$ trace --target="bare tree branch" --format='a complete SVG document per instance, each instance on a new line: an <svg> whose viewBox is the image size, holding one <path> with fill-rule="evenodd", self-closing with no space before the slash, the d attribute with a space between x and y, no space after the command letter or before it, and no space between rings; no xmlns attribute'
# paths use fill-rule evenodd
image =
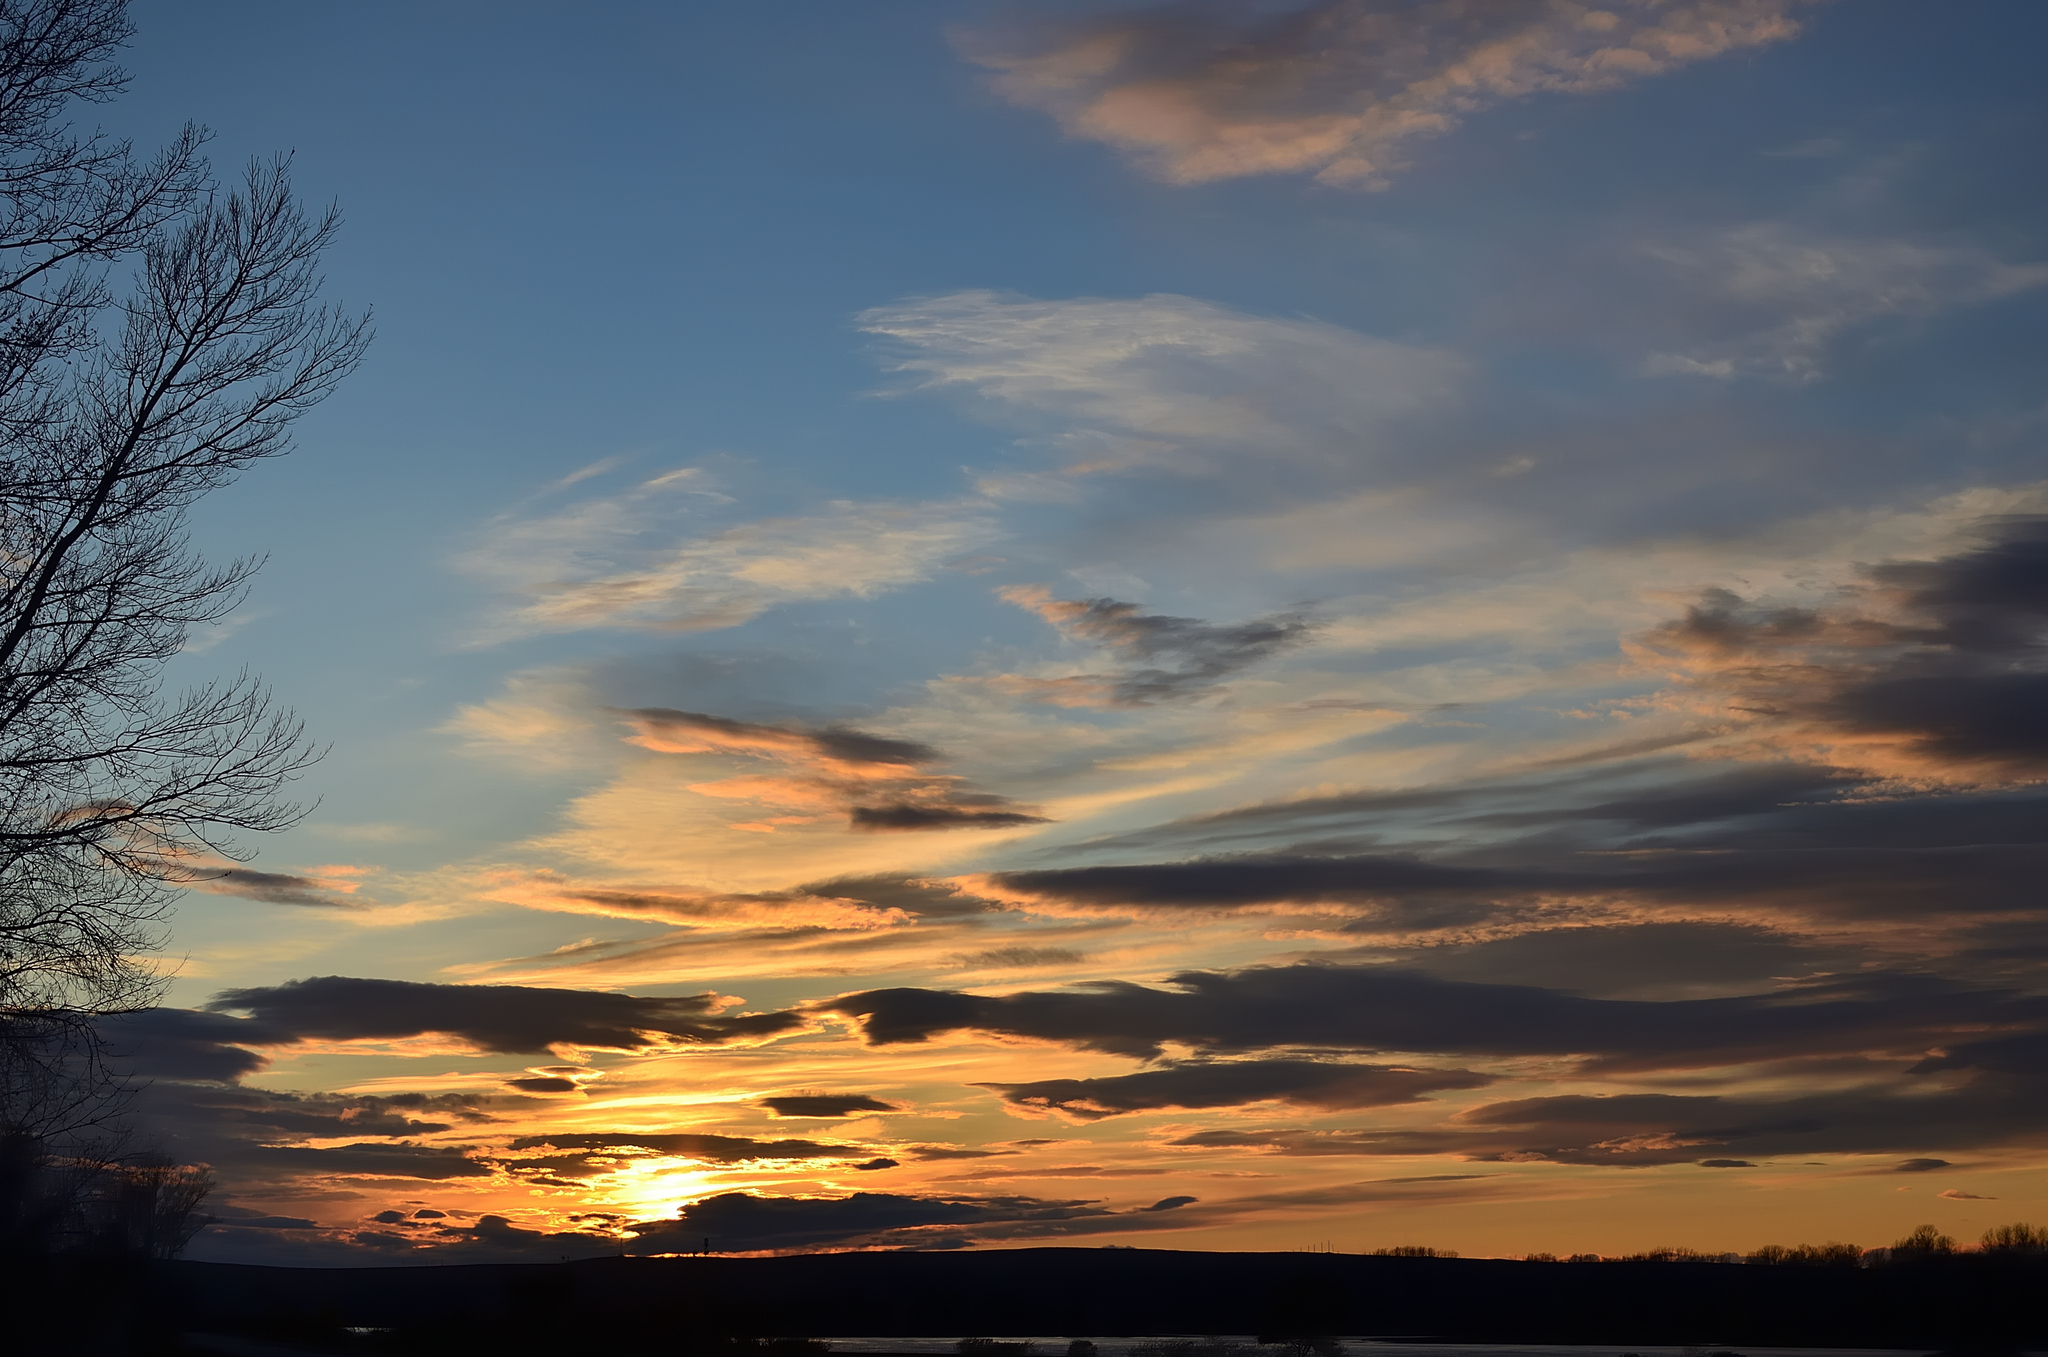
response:
<svg viewBox="0 0 2048 1357"><path fill-rule="evenodd" d="M367 319L320 305L319 258L340 224L335 210L308 213L292 194L286 159L254 164L230 190L214 186L202 153L208 134L189 126L153 157L66 121L79 108L117 96L127 77L109 60L131 33L124 0L0 0L0 1131L47 1143L113 1122L122 1093L105 1075L92 1019L155 1004L163 984L148 955L161 947L176 887L243 853L236 836L288 827L302 812L280 795L316 756L298 722L249 674L167 695L164 672L193 627L219 620L238 604L258 561L209 564L189 544L188 509L252 462L288 451L291 425L358 364L368 339ZM193 1188L161 1165L152 1200Z"/></svg>

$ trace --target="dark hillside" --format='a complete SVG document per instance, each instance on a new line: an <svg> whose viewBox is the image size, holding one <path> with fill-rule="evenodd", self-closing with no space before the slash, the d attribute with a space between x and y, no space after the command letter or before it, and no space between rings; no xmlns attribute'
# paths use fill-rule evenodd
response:
<svg viewBox="0 0 2048 1357"><path fill-rule="evenodd" d="M185 1329L313 1335L349 1326L391 1329L380 1345L433 1341L444 1350L553 1351L597 1340L650 1351L685 1351L739 1337L1167 1334L1426 1335L1475 1341L1659 1345L1860 1346L1992 1351L2048 1342L2048 1262L1963 1256L1880 1267L1647 1263L1553 1264L1515 1261L1046 1248L962 1253L847 1253L768 1258L619 1258L564 1264L318 1270L180 1262L162 1270L162 1302Z"/></svg>

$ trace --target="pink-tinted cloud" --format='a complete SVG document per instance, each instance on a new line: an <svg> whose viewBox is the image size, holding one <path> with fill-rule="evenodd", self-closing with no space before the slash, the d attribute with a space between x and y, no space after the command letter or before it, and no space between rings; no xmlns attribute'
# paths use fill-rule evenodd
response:
<svg viewBox="0 0 2048 1357"><path fill-rule="evenodd" d="M1088 21L1029 24L974 34L964 44L971 59L997 72L996 88L1014 103L1049 111L1070 135L1113 145L1163 181L1188 184L1248 175L1308 171L1327 183L1377 188L1399 166L1404 142L1451 131L1464 117L1509 100L1539 93L1589 93L1612 89L1728 53L1795 36L1794 0L1439 0L1394 5L1381 0L1322 0L1276 12L1266 7L1178 1Z"/></svg>

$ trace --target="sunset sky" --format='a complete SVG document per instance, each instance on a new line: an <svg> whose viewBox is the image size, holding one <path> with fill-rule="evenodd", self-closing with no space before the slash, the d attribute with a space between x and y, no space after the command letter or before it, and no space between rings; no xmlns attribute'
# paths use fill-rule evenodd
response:
<svg viewBox="0 0 2048 1357"><path fill-rule="evenodd" d="M1469 1256L1891 1239L2048 1218L2048 649L2047 8L2031 0L1129 0L282 4L141 0L129 95L95 114L143 147L203 122L218 167L288 150L301 193L345 210L326 295L377 312L368 364L303 423L297 451L204 502L194 534L211 556L269 555L249 604L191 644L176 677L259 671L331 751L297 789L314 811L179 906L169 1007L117 1023L153 1139L221 1181L193 1258L351 1264L866 1247L1453 1248Z"/></svg>

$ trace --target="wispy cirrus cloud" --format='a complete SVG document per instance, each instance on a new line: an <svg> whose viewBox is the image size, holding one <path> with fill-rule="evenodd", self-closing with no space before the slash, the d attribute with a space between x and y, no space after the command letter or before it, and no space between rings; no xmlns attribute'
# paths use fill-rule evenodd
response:
<svg viewBox="0 0 2048 1357"><path fill-rule="evenodd" d="M962 43L969 58L997 72L995 87L1012 102L1050 112L1070 135L1116 146L1156 178L1183 185L1257 174L1312 172L1325 184L1382 188L1411 140L1450 132L1467 116L1507 101L1540 93L1590 93L1612 89L1709 59L1795 37L1797 0L1626 0L1606 5L1567 0L1428 0L1400 5L1378 0L1320 0L1280 7L1177 1L1093 18L1031 21L968 33Z"/></svg>
<svg viewBox="0 0 2048 1357"><path fill-rule="evenodd" d="M1369 453L1393 421L1433 406L1451 393L1466 364L1449 353L1380 339L1322 321L1253 316L1183 295L1049 300L969 290L867 311L860 318L863 328L897 344L894 369L918 375L926 388L969 390L1011 411L1058 419L1053 448L1069 475L1155 470L1211 476L1253 457L1283 457L1312 464Z"/></svg>
<svg viewBox="0 0 2048 1357"><path fill-rule="evenodd" d="M1861 238L1798 228L1782 221L1737 226L1694 242L1653 244L1648 251L1697 289L1720 326L1745 326L1734 335L1682 350L1652 354L1643 365L1649 375L1691 375L1725 379L1750 376L1779 377L1803 382L1820 379L1827 348L1859 327L1888 318L1918 319L1957 307L1992 301L2048 284L2048 262L2007 262L1982 246L1920 243L1907 239Z"/></svg>
<svg viewBox="0 0 2048 1357"><path fill-rule="evenodd" d="M838 500L808 515L759 519L721 527L707 519L705 496L725 505L729 498L704 489L699 471L689 467L650 479L620 494L595 498L549 513L513 512L486 525L456 563L463 572L507 596L505 604L476 635L482 643L535 634L605 628L685 632L735 627L782 603L829 598L863 598L924 580L940 562L986 541L993 530L985 506L969 501L918 503Z"/></svg>

